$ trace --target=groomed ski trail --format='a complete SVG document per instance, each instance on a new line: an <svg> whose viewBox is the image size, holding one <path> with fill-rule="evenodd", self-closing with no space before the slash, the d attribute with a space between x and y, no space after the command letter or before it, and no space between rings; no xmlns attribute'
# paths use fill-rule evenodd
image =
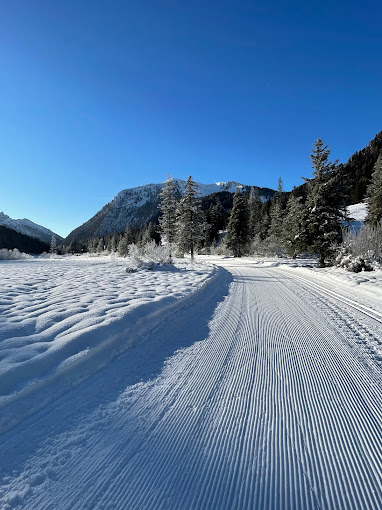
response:
<svg viewBox="0 0 382 510"><path fill-rule="evenodd" d="M364 347L381 341L382 333L379 315L338 298L306 279L300 279L279 268L261 268L233 260L221 261L229 272L223 273L215 289L208 287L190 307L182 309L170 322L160 325L150 336L104 368L89 380L0 438L2 480L0 498L4 508L41 509L223 509L376 509L382 507L382 373L380 360Z"/></svg>

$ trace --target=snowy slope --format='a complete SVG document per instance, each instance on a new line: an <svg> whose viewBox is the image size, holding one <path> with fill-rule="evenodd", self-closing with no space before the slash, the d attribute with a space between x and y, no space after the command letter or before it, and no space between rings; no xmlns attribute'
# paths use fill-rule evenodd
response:
<svg viewBox="0 0 382 510"><path fill-rule="evenodd" d="M347 207L347 211L349 216L352 220L350 223L351 228L356 229L354 230L359 230L362 226L364 224L367 212L367 207L366 203L362 202L362 203L355 204Z"/></svg>
<svg viewBox="0 0 382 510"><path fill-rule="evenodd" d="M93 217L87 222L70 233L66 239L67 243L74 239L86 238L94 236L101 236L116 232L120 232L124 230L127 223L132 227L140 227L148 223L154 217L159 213L158 206L160 199L160 193L165 183L160 184L152 184L124 190L118 193L112 201L106 205ZM197 183L199 189L198 196L203 197L215 193L225 191L232 193L236 191L237 186L246 187L236 182L231 181L225 183L221 182L214 184L205 184ZM257 188L263 201L267 200L273 196L273 191L266 188ZM174 179L179 196L183 194L185 186L185 181L180 179Z"/></svg>
<svg viewBox="0 0 382 510"><path fill-rule="evenodd" d="M14 230L22 234L27 235L31 237L37 238L45 242L49 243L53 234L54 234L59 242L62 238L48 229L31 221L31 220L25 218L23 219L13 219L8 216L2 212L0 212L0 225L1 225Z"/></svg>
<svg viewBox="0 0 382 510"><path fill-rule="evenodd" d="M318 272L250 260L216 259L224 268L212 285L203 287L195 300L177 310L177 314L148 331L142 340L101 370L96 375L0 438L0 504L5 509L22 510L38 509L221 510L269 509L276 510L373 510L382 508L382 380L381 360L373 349L382 341L382 319L379 299L363 292L361 284L354 289L338 279L318 281ZM74 291L82 296L79 284ZM104 280L112 274L107 270Z"/></svg>

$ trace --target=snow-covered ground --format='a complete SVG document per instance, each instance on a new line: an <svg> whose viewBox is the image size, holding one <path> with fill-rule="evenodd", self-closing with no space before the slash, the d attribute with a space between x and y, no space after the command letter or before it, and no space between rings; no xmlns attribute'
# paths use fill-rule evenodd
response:
<svg viewBox="0 0 382 510"><path fill-rule="evenodd" d="M143 336L149 325L164 319L165 313L173 313L171 304L199 288L215 275L217 269L207 264L191 265L179 262L174 266L158 266L156 270L127 273L125 269L129 259L111 258L70 257L42 260L4 261L0 263L0 432L11 426L83 380Z"/></svg>
<svg viewBox="0 0 382 510"><path fill-rule="evenodd" d="M166 275L169 290L181 287L180 280L171 288L171 277L188 278L199 290L176 302L169 314L164 307L162 320L154 320L149 307L138 306L141 322L134 342L86 380L0 436L0 506L5 509L213 509L346 510L382 508L382 361L379 351L382 337L381 276L378 272L352 275L339 270L309 268L310 261L255 260L205 257L222 267L216 272L209 263ZM120 294L126 292L130 276L141 278L136 287L146 284L147 300L155 299L155 273L128 275L118 272L119 264L80 261L53 263L50 273L47 264L22 261L12 273L5 270L12 263L4 263L2 276L14 290L13 303L24 303L9 319L25 318L21 339L35 335L40 314L48 311L28 293L27 281L32 280L37 296L55 293L41 302L52 301L58 315L65 300L96 343L103 344L102 331L109 332L129 314L120 311ZM96 310L87 323L81 316L94 306ZM45 333L55 326L42 318ZM3 417L12 405L11 401L1 409ZM48 278L61 282L61 292ZM82 303L88 304L83 313L79 308ZM68 321L69 332L76 324ZM79 282L78 275L83 275L84 285ZM191 290L185 285L182 296ZM125 342L118 328L119 341ZM73 362L72 378L77 370Z"/></svg>

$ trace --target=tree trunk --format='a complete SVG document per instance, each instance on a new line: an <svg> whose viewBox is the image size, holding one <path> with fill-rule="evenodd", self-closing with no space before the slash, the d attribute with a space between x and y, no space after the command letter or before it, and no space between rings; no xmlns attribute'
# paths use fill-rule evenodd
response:
<svg viewBox="0 0 382 510"><path fill-rule="evenodd" d="M318 265L319 268L324 268L325 266L325 258L324 254L320 253L320 255Z"/></svg>

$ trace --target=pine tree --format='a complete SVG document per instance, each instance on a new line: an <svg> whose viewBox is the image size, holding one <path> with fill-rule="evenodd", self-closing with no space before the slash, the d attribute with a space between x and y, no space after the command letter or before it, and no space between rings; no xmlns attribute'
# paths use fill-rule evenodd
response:
<svg viewBox="0 0 382 510"><path fill-rule="evenodd" d="M110 251L113 253L117 252L117 246L118 248L117 239L116 233L111 236L110 245Z"/></svg>
<svg viewBox="0 0 382 510"><path fill-rule="evenodd" d="M98 242L98 244L96 250L97 253L102 253L104 250L104 241L102 237L101 237Z"/></svg>
<svg viewBox="0 0 382 510"><path fill-rule="evenodd" d="M50 245L50 253L53 255L57 254L57 244L55 235L53 234L51 238Z"/></svg>
<svg viewBox="0 0 382 510"><path fill-rule="evenodd" d="M382 150L374 166L370 184L367 189L367 212L366 221L372 225L377 226L382 220Z"/></svg>
<svg viewBox="0 0 382 510"><path fill-rule="evenodd" d="M170 175L161 193L160 209L162 214L159 220L160 229L162 240L170 246L170 258L171 256L171 244L175 243L176 231L176 208L177 204L176 195L176 191L173 180Z"/></svg>
<svg viewBox="0 0 382 510"><path fill-rule="evenodd" d="M235 257L241 257L245 252L247 248L249 239L249 223L248 200L237 188L233 198L233 204L227 228L227 246L233 253Z"/></svg>
<svg viewBox="0 0 382 510"><path fill-rule="evenodd" d="M204 234L204 219L197 196L197 186L190 175L186 182L184 195L178 203L176 214L176 240L179 252L184 253L189 252L191 255L191 260L194 261L194 252L197 246Z"/></svg>
<svg viewBox="0 0 382 510"><path fill-rule="evenodd" d="M251 187L248 203L249 215L249 235L251 239L255 238L256 236L260 234L261 228L261 218L262 202L259 195L258 189Z"/></svg>
<svg viewBox="0 0 382 510"><path fill-rule="evenodd" d="M282 199L283 188L283 184L281 176L278 181L278 186L277 191L273 197L272 204L270 210L270 226L269 230L268 235L279 241L281 240L283 228L283 211L281 199Z"/></svg>
<svg viewBox="0 0 382 510"><path fill-rule="evenodd" d="M307 230L305 209L302 203L302 197L296 197L295 195L291 194L287 203L285 219L283 223L283 243L288 254L294 258L300 253L306 249L307 237Z"/></svg>
<svg viewBox="0 0 382 510"><path fill-rule="evenodd" d="M311 155L312 166L313 170L313 179L304 179L308 182L307 213L308 232L310 236L309 243L311 250L319 255L319 267L325 267L325 260L329 255L334 244L340 241L342 237L342 226L341 222L345 216L345 211L344 195L340 189L339 175L336 173L338 161L332 163L329 159L330 151L320 138L314 144L314 148Z"/></svg>
<svg viewBox="0 0 382 510"><path fill-rule="evenodd" d="M125 231L120 240L118 244L118 248L117 248L119 255L124 257L128 255L129 246L133 243L133 238L132 231L129 225L130 224L127 224L125 230Z"/></svg>
<svg viewBox="0 0 382 510"><path fill-rule="evenodd" d="M207 221L209 225L209 231L208 229L209 239L209 244L217 243L219 232L223 227L224 220L222 212L222 207L221 203L219 199L217 199L217 203L213 205L213 204L210 205L207 217Z"/></svg>

